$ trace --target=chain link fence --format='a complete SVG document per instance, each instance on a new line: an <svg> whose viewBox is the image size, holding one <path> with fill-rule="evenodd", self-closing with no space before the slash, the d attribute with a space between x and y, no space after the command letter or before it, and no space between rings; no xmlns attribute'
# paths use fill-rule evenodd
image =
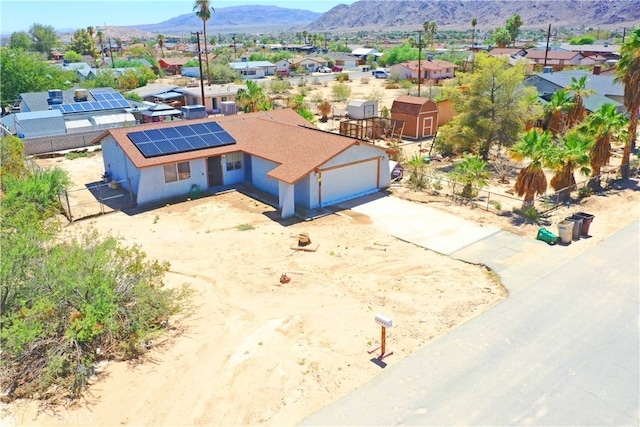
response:
<svg viewBox="0 0 640 427"><path fill-rule="evenodd" d="M59 199L64 214L70 222L88 218L112 212L134 207L136 203L134 194L126 188L131 188L131 183L129 179L124 181L100 181L87 184L85 187L66 190L60 190Z"/></svg>

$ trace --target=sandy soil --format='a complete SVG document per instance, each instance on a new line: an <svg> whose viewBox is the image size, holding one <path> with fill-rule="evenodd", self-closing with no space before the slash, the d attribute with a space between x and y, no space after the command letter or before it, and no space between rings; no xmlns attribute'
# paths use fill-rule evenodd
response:
<svg viewBox="0 0 640 427"><path fill-rule="evenodd" d="M383 360L389 367L439 336L499 303L508 294L484 267L466 264L381 234L367 217L347 211L308 222L280 223L274 220L274 208L239 193L231 192L147 211L131 216L118 212L67 225L63 232L77 235L91 229L121 237L126 245L139 244L150 257L172 262L165 283L173 288L188 283L194 295L185 314L172 319L170 330L152 347L142 364L108 363L89 389L86 400L65 406L40 408L36 402L20 401L4 407L4 424L31 425L292 425L375 377L382 368L371 360L380 352L367 352L380 342L380 327L373 322L377 313L393 318L394 326L387 335L387 348L395 353ZM596 215L593 225L598 237L584 242L586 248L639 217L640 191L621 189L589 198L578 208ZM479 222L493 224L533 238L538 227L514 223L511 218L480 209L457 205L447 198L395 188L394 193ZM73 160L58 158L38 161L45 166L57 165L70 171L78 187L97 180L102 172L101 155ZM300 232L308 232L317 249L316 253L292 250ZM548 218L551 223L569 212L573 207L559 209ZM282 272L291 276L291 282L283 285L278 281Z"/></svg>

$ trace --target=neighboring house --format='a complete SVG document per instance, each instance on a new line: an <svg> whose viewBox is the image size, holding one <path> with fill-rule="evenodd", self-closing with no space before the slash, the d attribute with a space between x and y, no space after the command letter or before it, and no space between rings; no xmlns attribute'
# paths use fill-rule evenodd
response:
<svg viewBox="0 0 640 427"><path fill-rule="evenodd" d="M354 49L351 53L351 55L355 56L363 60L367 60L367 58L371 55L376 56L376 57L380 56L379 52L376 49L372 48L367 48L361 47L363 48L358 48Z"/></svg>
<svg viewBox="0 0 640 427"><path fill-rule="evenodd" d="M581 66L585 66L600 65L605 63L605 62L610 59L606 57L599 54L595 54L595 55L588 56L582 59L581 58L580 64Z"/></svg>
<svg viewBox="0 0 640 427"><path fill-rule="evenodd" d="M584 57L580 52L569 52L557 50L551 50L547 51L543 50L529 50L525 57L538 65L544 65L552 67L557 71L561 70L569 66L579 66L581 61ZM545 60L545 55L546 57L546 63Z"/></svg>
<svg viewBox="0 0 640 427"><path fill-rule="evenodd" d="M308 57L293 59L292 60L291 64L295 69L302 68L309 72L314 72L320 67L326 67L328 64L328 60L322 57L319 56L315 57Z"/></svg>
<svg viewBox="0 0 640 427"><path fill-rule="evenodd" d="M602 56L608 59L619 59L620 45L611 44L607 43L587 45L572 45L569 43L560 43L559 48L563 50L582 54L585 57L596 55Z"/></svg>
<svg viewBox="0 0 640 427"><path fill-rule="evenodd" d="M363 60L356 56L349 54L337 52L330 52L325 55L335 62L335 66L340 67L346 70L349 69L357 69L361 65L367 65L366 60Z"/></svg>
<svg viewBox="0 0 640 427"><path fill-rule="evenodd" d="M429 80L437 82L443 79L453 78L455 74L456 65L447 61L436 59L428 60L417 61L419 60L408 61L391 66L389 69L392 75L398 75L405 79L413 79L417 80L420 72L421 80Z"/></svg>
<svg viewBox="0 0 640 427"><path fill-rule="evenodd" d="M246 85L228 84L224 85L205 85L204 90L205 102L202 101L202 95L200 86L177 88L172 91L182 94L184 97L183 105L205 105L207 112L215 114L220 113L222 109L222 103L225 102L235 101L238 90L242 88L246 89Z"/></svg>
<svg viewBox="0 0 640 427"><path fill-rule="evenodd" d="M422 139L436 134L438 126L438 106L436 102L430 99L426 98L410 96L400 96L394 100L391 109L391 119L402 120L405 122L403 137L414 139Z"/></svg>
<svg viewBox="0 0 640 427"><path fill-rule="evenodd" d="M166 104L156 104L151 106L145 110L141 111L142 123L150 123L170 121L180 116L182 112Z"/></svg>
<svg viewBox="0 0 640 427"><path fill-rule="evenodd" d="M282 59L274 63L276 69L276 73L283 72L288 72L290 69L292 64L290 60L286 59Z"/></svg>
<svg viewBox="0 0 640 427"><path fill-rule="evenodd" d="M589 112L596 111L602 104L609 103L616 105L622 111L626 111L623 104L624 88L622 84L615 82L615 77L610 75L602 75L590 74L581 70L566 71L547 73L539 73L526 77L524 82L526 85L535 86L541 99L544 102L548 101L555 91L568 87L572 84L572 77L578 79L584 76L588 76L586 85L586 89L592 89L596 93L584 98L585 109Z"/></svg>
<svg viewBox="0 0 640 427"><path fill-rule="evenodd" d="M16 135L20 138L33 138L45 136L64 134L66 133L65 121L61 111L57 110L48 110L44 111L39 111L23 113L17 113L14 118Z"/></svg>
<svg viewBox="0 0 640 427"><path fill-rule="evenodd" d="M161 58L159 61L159 65L162 70L167 74L176 75L180 74L182 67L191 59L185 58Z"/></svg>
<svg viewBox="0 0 640 427"><path fill-rule="evenodd" d="M93 141L102 145L105 171L135 194L139 206L187 195L195 188L204 189L246 183L277 197L281 218L295 216L295 206L311 209L328 206L374 192L389 186L390 178L388 155L385 149L350 138L312 128L309 123L291 109L283 109L208 119L140 126L134 129L128 128L109 130Z"/></svg>
<svg viewBox="0 0 640 427"><path fill-rule="evenodd" d="M60 69L61 68L66 71L75 71L78 76L80 80L82 80L89 77L93 68L86 62L79 62L77 63L64 63L60 65Z"/></svg>
<svg viewBox="0 0 640 427"><path fill-rule="evenodd" d="M236 61L228 63L229 67L235 70L243 79L258 79L270 75L274 75L276 71L276 65L268 61Z"/></svg>
<svg viewBox="0 0 640 427"><path fill-rule="evenodd" d="M152 83L145 86L131 90L126 94L135 94L141 98L145 101L153 102L157 102L157 95L158 95L173 91L173 89L179 88L179 86L167 84L157 83Z"/></svg>
<svg viewBox="0 0 640 427"><path fill-rule="evenodd" d="M533 73L534 66L534 62L530 59L526 58L527 51L523 49L517 48L496 48L487 53L488 55L494 57L508 57L509 65L514 66L519 63L523 63L525 67L525 73Z"/></svg>

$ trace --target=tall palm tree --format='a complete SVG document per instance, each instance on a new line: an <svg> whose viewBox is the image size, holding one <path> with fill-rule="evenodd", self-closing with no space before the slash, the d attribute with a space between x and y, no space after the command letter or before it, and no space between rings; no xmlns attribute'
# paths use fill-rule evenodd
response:
<svg viewBox="0 0 640 427"><path fill-rule="evenodd" d="M304 38L304 44L306 45L307 43L308 31L304 30L302 33L302 34Z"/></svg>
<svg viewBox="0 0 640 427"><path fill-rule="evenodd" d="M624 105L630 115L629 132L629 137L624 147L621 169L622 178L627 179L629 175L629 168L630 156L632 149L635 150L636 144L638 120L638 115L640 108L640 27L631 33L629 37L621 47L621 57L616 66L616 82L622 82L624 89Z"/></svg>
<svg viewBox="0 0 640 427"><path fill-rule="evenodd" d="M529 160L529 162L518 174L515 185L515 189L518 196L524 196L523 205L532 205L536 195L541 195L545 193L547 189L547 182L545 174L543 170L543 162L551 146L552 134L546 131L542 132L535 128L522 135L519 141L512 146L509 151L511 156L518 161Z"/></svg>
<svg viewBox="0 0 640 427"><path fill-rule="evenodd" d="M96 35L98 39L98 42L100 46L100 51L101 59L104 52L104 35L103 31L99 30Z"/></svg>
<svg viewBox="0 0 640 427"><path fill-rule="evenodd" d="M587 77L586 75L579 78L571 77L572 85L566 86L565 90L574 92L572 99L572 107L569 109L567 119L567 127L570 128L579 123L583 120L585 113L585 108L583 98L587 98L596 91L592 89L586 89Z"/></svg>
<svg viewBox="0 0 640 427"><path fill-rule="evenodd" d="M519 14L515 13L513 17L508 19L506 27L511 35L512 45L515 49L515 42L517 38L519 32L519 28L524 24Z"/></svg>
<svg viewBox="0 0 640 427"><path fill-rule="evenodd" d="M87 32L88 32L91 38L93 38L94 31L94 27L92 26L88 26L87 28Z"/></svg>
<svg viewBox="0 0 640 427"><path fill-rule="evenodd" d="M611 156L611 140L620 130L628 124L628 118L623 114L619 113L613 104L604 104L597 110L590 114L583 128L595 141L591 147L589 154L591 167L592 171L590 185L596 191L600 189L600 181L599 176L601 172L601 168L608 163Z"/></svg>
<svg viewBox="0 0 640 427"><path fill-rule="evenodd" d="M562 89L558 89L553 95L551 99L544 107L546 118L545 129L552 133L553 135L562 134L566 131L568 122L568 113L573 107L572 99L568 92Z"/></svg>
<svg viewBox="0 0 640 427"><path fill-rule="evenodd" d="M163 48L164 48L165 42L165 36L161 34L158 34L157 38L158 46L159 46L161 50L162 58L166 57L165 56Z"/></svg>
<svg viewBox="0 0 640 427"><path fill-rule="evenodd" d="M471 22L472 28L472 50L475 46L475 34L477 22L477 18L472 18Z"/></svg>
<svg viewBox="0 0 640 427"><path fill-rule="evenodd" d="M211 83L211 78L209 66L208 48L207 45L206 21L211 18L211 12L215 12L214 8L210 6L210 0L196 0L193 9L196 13L196 16L202 20L203 24L204 49L205 51L206 68L207 78L210 85Z"/></svg>
<svg viewBox="0 0 640 427"><path fill-rule="evenodd" d="M556 172L549 182L553 189L559 191L558 196L560 202L566 202L576 185L574 170L578 168L582 175L588 176L590 171L588 167L589 163L589 157L588 152L593 143L592 139L582 132L575 129L570 129L563 138L563 136L557 136L558 145L552 145L546 154L546 164Z"/></svg>
<svg viewBox="0 0 640 427"><path fill-rule="evenodd" d="M438 28L437 24L434 20L433 22L429 21L425 21L423 24L423 28L426 33L430 34L430 43L431 47L433 47L435 34Z"/></svg>
<svg viewBox="0 0 640 427"><path fill-rule="evenodd" d="M246 81L247 88L242 88L237 91L236 101L244 112L253 112L267 110L271 110L272 106L264 92L262 87L250 79Z"/></svg>

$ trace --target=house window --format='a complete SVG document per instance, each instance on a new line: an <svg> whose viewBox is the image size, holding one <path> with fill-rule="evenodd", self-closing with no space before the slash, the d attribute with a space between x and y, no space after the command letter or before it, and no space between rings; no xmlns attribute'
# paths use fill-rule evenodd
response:
<svg viewBox="0 0 640 427"><path fill-rule="evenodd" d="M236 153L231 153L226 155L226 167L227 171L239 170L242 166L241 159L241 153L239 152L234 152Z"/></svg>
<svg viewBox="0 0 640 427"><path fill-rule="evenodd" d="M165 183L188 179L191 177L190 168L189 162L181 162L172 164L164 165L164 175Z"/></svg>

